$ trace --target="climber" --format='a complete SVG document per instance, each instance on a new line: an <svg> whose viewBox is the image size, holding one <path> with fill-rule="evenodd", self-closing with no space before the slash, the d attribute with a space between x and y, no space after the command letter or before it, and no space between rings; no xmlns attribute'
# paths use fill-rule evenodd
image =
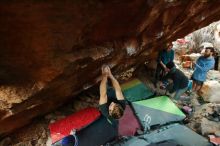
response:
<svg viewBox="0 0 220 146"><path fill-rule="evenodd" d="M203 83L206 79L207 74L209 70L214 68L215 61L213 56L214 52L214 48L210 46L211 47L207 47L206 45L203 55L198 58L195 64L195 69L192 75L193 85L193 91L200 91L201 87L202 87Z"/></svg>
<svg viewBox="0 0 220 146"><path fill-rule="evenodd" d="M167 74L161 79L164 80L171 79L173 81L172 88L171 86L167 86L170 93L174 93L175 91L175 94L173 98L175 99L173 100L179 100L181 95L187 91L188 87L189 79L185 76L183 72L176 68L174 62L170 62L166 64L166 67L168 70Z"/></svg>
<svg viewBox="0 0 220 146"><path fill-rule="evenodd" d="M166 72L169 70L166 66L166 65L168 62L172 62L174 59L174 50L172 49L173 47L172 43L167 43L167 48L162 50L159 54L158 57L157 62L158 62L155 75L155 80L154 84L155 88L157 87L157 83L165 73Z"/></svg>
<svg viewBox="0 0 220 146"><path fill-rule="evenodd" d="M100 85L100 93L99 108L102 114L107 118L110 123L115 124L116 124L117 118L118 120L121 116L122 117L126 104L126 102L121 90L121 88L118 82L112 74L110 68L107 66L105 64L102 68L102 79ZM113 88L112 88L107 85L108 79L108 77L111 81L113 86ZM113 89L114 87L114 91Z"/></svg>

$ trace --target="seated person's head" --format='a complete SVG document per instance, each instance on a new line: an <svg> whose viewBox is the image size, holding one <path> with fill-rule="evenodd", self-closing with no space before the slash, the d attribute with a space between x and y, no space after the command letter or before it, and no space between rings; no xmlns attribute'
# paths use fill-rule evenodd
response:
<svg viewBox="0 0 220 146"><path fill-rule="evenodd" d="M170 42L166 44L166 50L169 51L173 48L173 44Z"/></svg>
<svg viewBox="0 0 220 146"><path fill-rule="evenodd" d="M175 63L174 62L170 62L166 64L166 67L170 70L175 67Z"/></svg>
<svg viewBox="0 0 220 146"><path fill-rule="evenodd" d="M113 102L109 105L109 114L112 118L117 119L121 118L123 115L124 110L121 105Z"/></svg>

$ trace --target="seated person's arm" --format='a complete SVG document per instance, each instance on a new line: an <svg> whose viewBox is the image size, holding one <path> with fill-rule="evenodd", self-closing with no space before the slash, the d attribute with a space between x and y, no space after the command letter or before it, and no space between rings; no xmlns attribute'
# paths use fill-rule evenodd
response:
<svg viewBox="0 0 220 146"><path fill-rule="evenodd" d="M166 65L162 62L162 52L163 51L159 52L157 62L161 65L164 70L166 69Z"/></svg>
<svg viewBox="0 0 220 146"><path fill-rule="evenodd" d="M160 62L161 66L165 69L166 69L166 65L161 61Z"/></svg>

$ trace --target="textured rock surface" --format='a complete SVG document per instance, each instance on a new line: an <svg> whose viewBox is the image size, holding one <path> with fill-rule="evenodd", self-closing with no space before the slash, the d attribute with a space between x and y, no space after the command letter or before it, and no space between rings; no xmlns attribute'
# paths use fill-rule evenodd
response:
<svg viewBox="0 0 220 146"><path fill-rule="evenodd" d="M17 130L6 137L0 140L0 146L51 146L52 142L50 136L49 127L48 129L49 124L58 120L74 113L75 112L85 108L89 106L90 107L97 107L98 105L98 93L92 89L90 88L91 89L84 91L86 92L81 93L75 98L62 106L53 111L52 112L38 118L34 119L31 123L24 127Z"/></svg>
<svg viewBox="0 0 220 146"><path fill-rule="evenodd" d="M210 102L216 103L220 103L220 93L219 88L220 90L220 85L219 81L213 80L208 81L204 82L204 86L201 89L200 94L199 92L200 96L202 96L205 101ZM216 74L213 74L213 78L214 76Z"/></svg>
<svg viewBox="0 0 220 146"><path fill-rule="evenodd" d="M199 106L195 106L195 103L194 106L195 110L191 118L190 119L190 123L188 125L190 128L199 133L203 135L212 134L220 130L220 125L218 117L216 114L217 113L219 113L219 109L220 105L219 104L207 103L209 104L204 104Z"/></svg>
<svg viewBox="0 0 220 146"><path fill-rule="evenodd" d="M219 124L216 122L210 121L205 118L203 118L201 122L201 130L203 135L208 134L213 134L220 129L220 124Z"/></svg>
<svg viewBox="0 0 220 146"><path fill-rule="evenodd" d="M91 0L87 1L71 0L60 1L56 0L36 1L32 0L10 1L2 0L0 3L0 63L1 68L0 73L0 135L3 135L30 122L32 118L46 113L56 108L66 102L79 92L90 87L96 83L100 74L100 68L103 63L108 63L113 69L113 73L116 74L133 66L137 66L147 58L149 60L154 59L158 49L161 49L164 43L185 35L214 21L219 20L220 16L220 1L216 0L195 1L185 0L184 1L176 0L171 1L165 0L115 0L107 1Z"/></svg>

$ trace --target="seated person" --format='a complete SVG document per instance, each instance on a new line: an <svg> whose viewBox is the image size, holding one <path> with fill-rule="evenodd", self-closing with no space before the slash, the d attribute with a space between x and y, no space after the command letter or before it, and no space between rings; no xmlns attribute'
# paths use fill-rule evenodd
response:
<svg viewBox="0 0 220 146"><path fill-rule="evenodd" d="M156 85L159 80L161 80L161 76L162 78L163 76L168 70L168 67L167 69L166 64L169 62L173 62L174 58L174 50L172 49L173 47L172 43L167 43L167 48L166 48L159 52L157 60L158 64L157 65L155 76L155 80L154 85L156 89L157 85Z"/></svg>
<svg viewBox="0 0 220 146"><path fill-rule="evenodd" d="M121 90L121 88L118 82L112 74L110 68L107 66L103 66L102 69L102 79L100 85L100 93L99 108L101 112L108 120L112 125L117 124L117 119L121 118L123 116L124 110L126 106L126 102ZM114 93L116 97L112 96L109 95L111 94L107 94L107 84L108 78L111 80L113 87L115 91Z"/></svg>
<svg viewBox="0 0 220 146"><path fill-rule="evenodd" d="M170 62L165 66L168 68L168 72L163 79L164 80L171 79L173 82L173 87L170 89L168 89L170 93L174 93L175 92L174 98L175 100L179 100L180 96L187 91L188 87L189 79L185 76L183 72L176 68L174 62Z"/></svg>

